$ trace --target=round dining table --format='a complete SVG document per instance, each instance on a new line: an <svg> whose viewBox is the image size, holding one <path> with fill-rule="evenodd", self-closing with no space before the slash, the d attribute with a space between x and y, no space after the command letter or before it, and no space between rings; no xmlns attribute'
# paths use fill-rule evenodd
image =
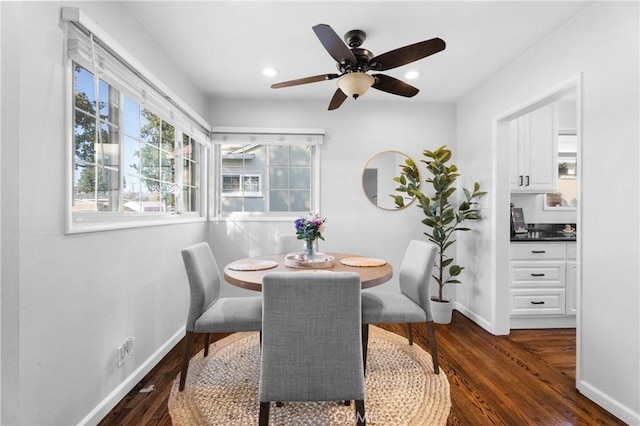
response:
<svg viewBox="0 0 640 426"><path fill-rule="evenodd" d="M235 261L224 267L224 279L231 284L235 286L250 290L261 291L262 287L262 279L265 274L271 272L288 272L293 273L305 271L355 272L359 274L361 278L361 285L362 289L370 288L384 283L390 280L393 275L393 267L387 262L379 266L351 266L341 263L342 260L348 261L361 259L365 260L370 258L353 254L337 253L326 253L325 256L329 256L334 258L331 266L325 267L297 267L285 265L285 258L288 254L279 254L246 258ZM255 270L239 270L233 269L233 265L244 264L267 264L272 265L277 262L277 265L268 268ZM377 261L380 259L371 259Z"/></svg>

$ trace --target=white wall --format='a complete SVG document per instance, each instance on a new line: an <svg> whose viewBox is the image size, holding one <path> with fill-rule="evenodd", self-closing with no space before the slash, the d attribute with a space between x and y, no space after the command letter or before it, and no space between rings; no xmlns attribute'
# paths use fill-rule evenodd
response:
<svg viewBox="0 0 640 426"><path fill-rule="evenodd" d="M402 99L391 104L371 101L364 96L356 101L349 99L338 110L326 111L327 105L335 87L333 83L325 82L327 93L327 100L300 102L248 100L219 100L212 102L210 120L213 126L225 126L322 128L326 130L325 142L321 149L321 214L327 217L325 240L320 242L321 250L353 253L383 258L398 268L409 239L425 239L421 210L413 206L400 211L386 211L373 206L365 196L362 186L362 172L367 161L377 152L393 149L404 152L417 162L423 158L422 151L426 149L432 150L445 143L455 150L455 106L451 104L428 104ZM212 224L212 242L220 266L240 257L274 252L277 234L294 234L293 221L283 222L223 222ZM397 277L375 290L397 287ZM228 286L226 294L240 294L241 290Z"/></svg>
<svg viewBox="0 0 640 426"><path fill-rule="evenodd" d="M2 424L76 424L84 419L94 424L126 393L181 336L177 334L184 325L188 303L188 287L180 255L181 247L207 239L209 225L201 223L63 236L66 162L64 131L64 101L72 95L63 87L63 32L59 17L61 2L1 2L2 58L2 221L2 374L1 378ZM147 33L143 31L121 3L83 2L76 4L203 116L207 115L206 102ZM116 368L116 348L128 335L136 338L136 355L121 368Z"/></svg>
<svg viewBox="0 0 640 426"><path fill-rule="evenodd" d="M123 6L114 2L78 2L80 7L214 126L321 127L328 132L322 151L321 213L329 218L322 250L345 251L385 258L397 267L409 239L423 237L420 210L412 207L396 213L373 208L362 192L361 175L364 164L376 152L395 148L420 161L422 150L448 144L455 150L465 186L477 179L488 190L503 177L506 156L492 157L492 118L584 71L584 176L582 232L582 278L581 391L632 424L639 422L638 321L638 222L625 220L625 233L610 232L601 225L622 223L622 212L638 212L638 4L599 3L459 101L457 113L453 104L422 104L402 99L392 104L349 100L337 111L325 111L333 88L327 83L327 101L307 102L219 101L209 104ZM74 424L84 419L95 422L136 383L136 377L177 338L185 317L189 293L178 250L187 244L210 238L221 265L242 256L271 252L277 233L293 233L291 222L227 222L181 225L68 236L63 235L65 172L63 128L63 42L58 2L0 2L2 87L1 226L1 416L1 424ZM495 282L506 278L495 266L499 243L508 246L508 229L498 228L496 218L508 217L508 191L489 194L483 220L460 239L461 262L467 266L464 286L459 286L459 303L488 329L495 323ZM616 148L615 166L626 176L614 185L602 177L602 147ZM131 334L137 338L136 356L120 369L115 368L115 347ZM244 292L227 285L226 295ZM397 278L384 286L397 286Z"/></svg>
<svg viewBox="0 0 640 426"><path fill-rule="evenodd" d="M483 170L482 179L493 186L491 220L482 222L495 245L459 244L460 254L477 268L477 286L459 286L458 302L462 308L474 313L489 329L496 327L498 314L506 306L493 306L492 301L506 291L508 276L508 185L504 184L508 171L508 150L494 145L493 122L494 118L525 104L582 72L583 77L582 106L582 193L579 197L583 216L578 218L582 246L579 275L581 324L578 337L578 390L630 424L640 424L640 386L639 249L638 197L639 131L639 31L637 2L597 2L515 61L464 96L458 103L457 129L461 168Z"/></svg>

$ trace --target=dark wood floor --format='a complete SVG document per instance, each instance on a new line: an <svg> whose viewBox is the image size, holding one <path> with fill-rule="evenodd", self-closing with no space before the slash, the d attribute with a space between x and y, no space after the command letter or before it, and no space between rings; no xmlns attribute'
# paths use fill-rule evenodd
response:
<svg viewBox="0 0 640 426"><path fill-rule="evenodd" d="M455 310L453 320L450 325L436 325L440 365L450 381L452 405L448 425L625 425L575 390L575 330L515 330L508 336L493 336ZM100 425L172 425L166 405L172 383L179 373L183 342L180 342L102 421ZM426 327L418 325L414 327L414 342L427 350ZM386 324L384 328L406 336L404 326ZM140 393L141 389L148 388L152 384L155 389L149 393ZM201 351L202 342L198 341L195 351Z"/></svg>

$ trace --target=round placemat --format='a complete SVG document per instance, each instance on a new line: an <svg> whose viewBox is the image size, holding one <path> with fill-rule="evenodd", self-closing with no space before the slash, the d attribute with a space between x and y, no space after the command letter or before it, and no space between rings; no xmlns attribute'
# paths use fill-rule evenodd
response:
<svg viewBox="0 0 640 426"><path fill-rule="evenodd" d="M382 266L386 264L385 260L381 259L366 257L351 257L347 258L344 258L340 260L341 263L348 266L361 267L371 267Z"/></svg>
<svg viewBox="0 0 640 426"><path fill-rule="evenodd" d="M228 269L239 271L253 271L269 269L276 267L278 264L277 262L268 260L243 260L241 261L234 262L228 265Z"/></svg>

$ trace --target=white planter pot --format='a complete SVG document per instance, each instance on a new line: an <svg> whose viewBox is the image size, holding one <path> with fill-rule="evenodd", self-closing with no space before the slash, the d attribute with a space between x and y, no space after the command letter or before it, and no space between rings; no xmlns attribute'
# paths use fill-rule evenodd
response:
<svg viewBox="0 0 640 426"><path fill-rule="evenodd" d="M452 314L453 304L451 301L438 302L438 301L431 300L431 309L434 322L440 324L447 324L451 323L452 318Z"/></svg>

